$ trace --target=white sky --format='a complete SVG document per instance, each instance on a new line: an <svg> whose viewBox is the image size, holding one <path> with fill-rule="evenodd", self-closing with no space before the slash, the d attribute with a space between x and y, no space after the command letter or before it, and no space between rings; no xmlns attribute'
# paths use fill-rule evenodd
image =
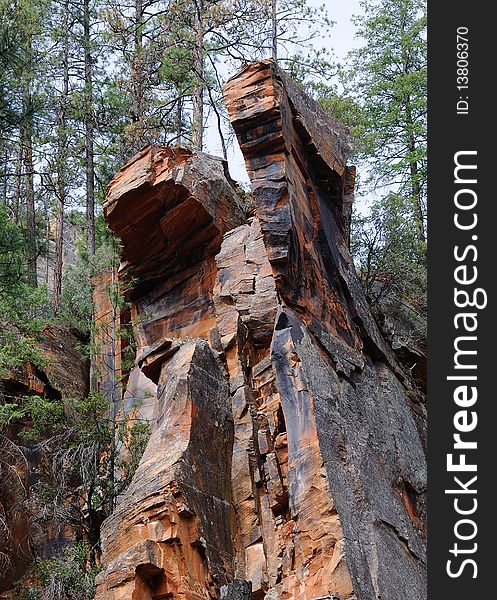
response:
<svg viewBox="0 0 497 600"><path fill-rule="evenodd" d="M329 37L316 40L316 46L331 49L337 59L344 59L348 52L359 45L360 41L355 39L355 28L351 21L351 17L362 12L358 0L308 0L309 5L317 7L324 4L329 16L335 23ZM248 179L241 152L236 141L228 150L228 162L231 175L234 179L248 186ZM214 121L208 123L205 141L206 146L205 151L214 155L222 156L221 146Z"/></svg>

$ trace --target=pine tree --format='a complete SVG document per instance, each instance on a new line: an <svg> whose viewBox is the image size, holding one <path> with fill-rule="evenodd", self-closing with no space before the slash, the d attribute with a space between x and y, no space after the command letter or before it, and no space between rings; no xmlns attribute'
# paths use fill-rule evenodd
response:
<svg viewBox="0 0 497 600"><path fill-rule="evenodd" d="M355 19L358 34L365 43L351 55L351 68L344 72L344 90L340 93L333 87L321 86L319 93L322 104L336 116L346 121L355 136L354 153L363 174L361 188L366 197L374 198L367 208L367 214L357 214L353 225L352 250L369 300L382 319L386 314L403 328L412 329L418 340L424 338L426 322L426 133L427 106L426 95L426 9L424 0L377 0L373 2L362 2L364 13Z"/></svg>
<svg viewBox="0 0 497 600"><path fill-rule="evenodd" d="M71 33L69 5L69 0L65 0L60 7L60 23L59 36L61 37L58 61L56 66L61 72L61 88L57 99L56 162L56 183L54 190L56 208L55 257L53 284L52 307L55 314L58 312L62 287L63 252L64 224L65 212L68 201L68 148L69 144L68 135L68 127L70 92L69 70L70 66L70 42L69 37Z"/></svg>
<svg viewBox="0 0 497 600"><path fill-rule="evenodd" d="M92 12L90 4L90 0L83 0L82 13L82 46L84 57L84 95L85 162L86 204L87 234L87 251L90 256L95 255L95 178L94 155L94 130L93 107L93 63L91 39L92 19Z"/></svg>
<svg viewBox="0 0 497 600"><path fill-rule="evenodd" d="M371 165L371 173L375 185L390 187L404 198L416 228L416 233L420 242L425 242L426 214L426 123L427 113L426 90L427 81L426 72L426 13L424 0L381 0L381 2L363 2L364 15L355 19L358 30L358 35L364 39L365 45L354 53L353 57L357 86L356 91L364 106L366 155Z"/></svg>

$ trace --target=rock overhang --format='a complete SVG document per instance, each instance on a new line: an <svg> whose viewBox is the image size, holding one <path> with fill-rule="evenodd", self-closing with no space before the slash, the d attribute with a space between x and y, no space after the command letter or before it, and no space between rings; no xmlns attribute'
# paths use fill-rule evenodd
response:
<svg viewBox="0 0 497 600"><path fill-rule="evenodd" d="M174 275L218 252L224 233L246 221L243 206L228 175L226 161L188 148L146 146L121 169L109 184L103 207L105 217L113 234L122 240L122 252L121 277L129 282L128 297L135 298L147 292L158 282Z"/></svg>

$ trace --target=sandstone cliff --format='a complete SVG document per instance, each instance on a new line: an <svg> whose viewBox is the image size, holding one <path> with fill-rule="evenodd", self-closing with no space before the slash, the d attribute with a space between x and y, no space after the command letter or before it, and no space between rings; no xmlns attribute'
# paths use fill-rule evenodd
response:
<svg viewBox="0 0 497 600"><path fill-rule="evenodd" d="M347 165L348 137L346 129L324 112L269 61L247 66L226 84L225 94L228 110L250 174L255 215L249 218L222 161L199 152L178 148L146 148L120 170L110 185L103 210L112 232L123 240L123 258L118 277L126 283L138 351L120 410L147 418L152 424L151 438L131 484L102 530L103 570L98 579L97 600L164 598L189 600L215 598L315 599L332 594L342 600L422 600L425 596L425 417L414 388L378 329L365 300L348 251L349 224L355 171Z"/></svg>

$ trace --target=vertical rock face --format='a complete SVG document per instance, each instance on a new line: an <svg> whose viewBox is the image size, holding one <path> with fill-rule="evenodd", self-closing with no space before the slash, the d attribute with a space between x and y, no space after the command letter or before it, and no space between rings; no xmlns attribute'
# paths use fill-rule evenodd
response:
<svg viewBox="0 0 497 600"><path fill-rule="evenodd" d="M355 595L359 598L423 598L425 594L425 556L424 533L425 501L424 412L375 324L358 283L348 249L348 226L354 171L346 166L347 132L269 62L249 66L228 82L225 95L230 116L246 161L264 242L281 306L272 341L271 358L288 431L289 455L292 449L291 438L306 421L314 422L327 485L342 527L340 542ZM302 441L303 432L298 433L294 442Z"/></svg>
<svg viewBox="0 0 497 600"><path fill-rule="evenodd" d="M422 600L425 596L424 494L425 490L424 411L411 384L375 324L355 274L347 246L355 169L347 166L347 131L294 86L270 61L247 66L227 83L224 96L251 177L256 216L247 217L221 160L186 149L146 148L121 170L110 185L104 209L109 226L123 241L123 262L118 276L126 282L138 351L123 402L158 391L146 411L153 433L130 487L102 529L104 571L99 576L97 599L152 598L253 598L309 600L332 594L342 600Z"/></svg>
<svg viewBox="0 0 497 600"><path fill-rule="evenodd" d="M123 168L111 185L104 209L110 227L123 241L123 260L120 277L128 282L127 295L131 302L131 317L135 325L137 356L124 397L124 410L129 413L144 387L157 390L156 401L144 411L152 424L152 435L130 487L105 525L102 534L105 570L100 577L97 598L216 598L221 587L234 579L234 510L231 498L231 454L233 427L228 381L220 351L213 294L216 275L215 257L221 246L223 234L244 222L244 214L231 182L226 178L224 161L183 149L147 148Z"/></svg>
<svg viewBox="0 0 497 600"><path fill-rule="evenodd" d="M102 538L106 557L111 558L98 597L153 599L167 597L204 598L215 596L217 586L224 584L232 577L232 530L233 512L230 501L230 455L224 450L232 444L232 424L228 400L229 392L220 363L206 341L193 340L186 343L163 365L158 388L160 415L131 486L106 524Z"/></svg>

